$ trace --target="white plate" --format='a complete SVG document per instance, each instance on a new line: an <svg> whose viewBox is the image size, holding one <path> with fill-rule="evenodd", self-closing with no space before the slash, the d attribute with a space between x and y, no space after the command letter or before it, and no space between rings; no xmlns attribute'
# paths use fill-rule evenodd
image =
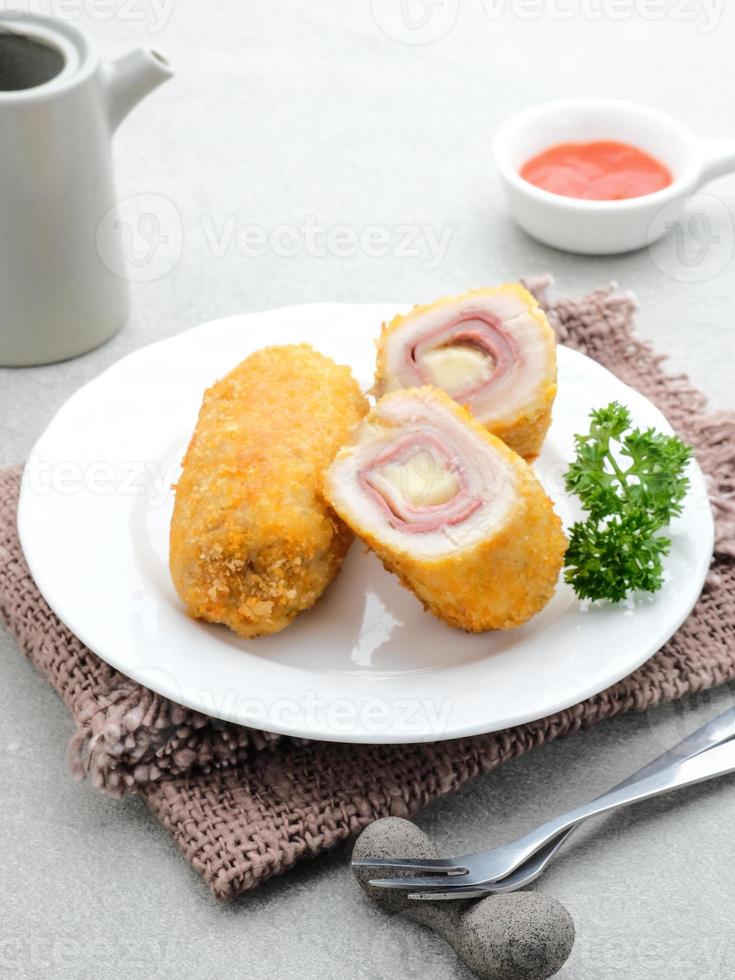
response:
<svg viewBox="0 0 735 980"><path fill-rule="evenodd" d="M311 738L380 743L425 741L487 732L536 719L579 702L626 676L650 657L681 624L699 595L713 547L713 524L702 473L692 465L692 486L682 517L674 522L666 585L654 596L644 596L629 605L584 607L564 583L544 611L520 629L470 636L438 622L372 557L353 545L340 575L317 605L279 635L247 642L223 628L189 620L169 580L167 534L178 465L194 425L204 388L252 351L266 344L309 341L319 350L352 367L362 385L370 384L377 328L398 309L388 305L308 305L222 319L134 352L80 390L63 406L36 445L24 473L19 515L20 538L35 581L54 611L95 653L125 674L184 705L249 726ZM573 453L573 433L586 430L588 410L616 399L628 405L637 424L671 431L664 417L650 402L588 358L563 347L559 351L559 390L552 427L536 469L567 527L580 513L564 492L562 476Z"/></svg>

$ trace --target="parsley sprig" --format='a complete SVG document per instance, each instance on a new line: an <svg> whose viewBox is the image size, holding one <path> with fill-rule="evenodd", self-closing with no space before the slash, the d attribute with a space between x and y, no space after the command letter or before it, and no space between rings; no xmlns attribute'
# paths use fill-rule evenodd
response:
<svg viewBox="0 0 735 980"><path fill-rule="evenodd" d="M671 540L657 533L680 511L690 483L684 472L693 450L675 436L666 435L653 429L632 429L629 410L616 401L590 413L591 422L589 434L575 436L576 458L565 474L566 489L578 496L589 517L572 525L565 561L565 577L580 598L622 601L633 589L654 592L662 585L663 571L662 559L670 550Z"/></svg>

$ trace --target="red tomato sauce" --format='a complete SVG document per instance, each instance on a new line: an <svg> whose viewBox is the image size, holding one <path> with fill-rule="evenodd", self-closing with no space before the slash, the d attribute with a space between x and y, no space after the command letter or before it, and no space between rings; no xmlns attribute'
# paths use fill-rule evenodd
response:
<svg viewBox="0 0 735 980"><path fill-rule="evenodd" d="M581 143L568 142L555 145L530 159L521 168L520 175L532 184L549 192L568 197L595 200L622 200L646 195L669 186L673 181L672 173L662 162L632 145L611 141L596 141Z"/></svg>

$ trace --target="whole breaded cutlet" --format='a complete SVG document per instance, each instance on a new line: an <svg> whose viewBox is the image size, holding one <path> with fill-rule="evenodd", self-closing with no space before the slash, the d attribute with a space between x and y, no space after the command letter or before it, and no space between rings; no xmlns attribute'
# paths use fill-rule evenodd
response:
<svg viewBox="0 0 735 980"><path fill-rule="evenodd" d="M177 591L193 617L226 625L245 638L274 633L286 627L301 611L311 607L334 577L352 540L352 533L328 506L321 494L322 473L367 410L367 403L349 369L312 349L308 344L268 347L251 355L206 392L197 424L182 465L170 531L170 571Z"/></svg>

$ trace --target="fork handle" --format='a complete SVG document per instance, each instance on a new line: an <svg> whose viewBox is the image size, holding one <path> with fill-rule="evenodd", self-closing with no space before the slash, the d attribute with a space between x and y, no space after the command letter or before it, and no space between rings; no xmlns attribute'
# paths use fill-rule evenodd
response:
<svg viewBox="0 0 735 980"><path fill-rule="evenodd" d="M735 708L730 708L685 738L672 748L615 786L605 794L625 788L674 765L696 756L735 737ZM574 832L574 827L563 832L554 840L538 851L526 862L509 875L498 881L505 887L494 890L512 891L526 886L539 877Z"/></svg>
<svg viewBox="0 0 735 980"><path fill-rule="evenodd" d="M702 782L735 771L735 741L728 741L647 777L613 789L596 799L547 822L528 835L514 842L516 868L564 832L572 829L591 817L604 814L676 789Z"/></svg>

